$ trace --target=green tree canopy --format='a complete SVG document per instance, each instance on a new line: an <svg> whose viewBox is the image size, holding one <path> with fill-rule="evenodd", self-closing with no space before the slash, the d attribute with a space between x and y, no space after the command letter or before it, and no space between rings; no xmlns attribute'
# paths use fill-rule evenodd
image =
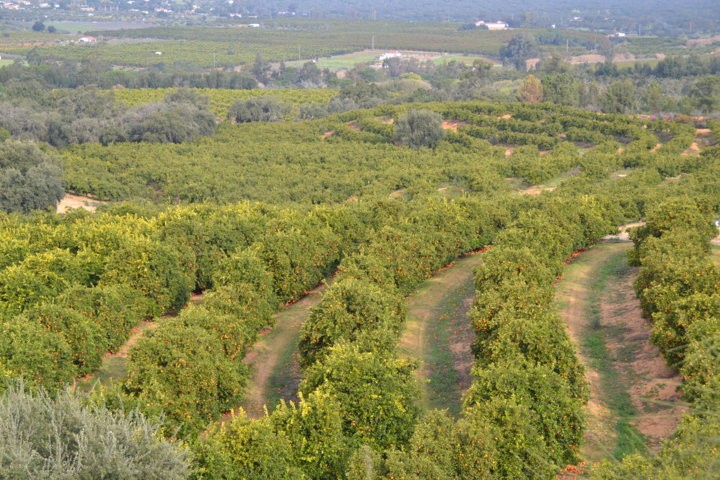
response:
<svg viewBox="0 0 720 480"><path fill-rule="evenodd" d="M54 206L64 195L62 179L62 170L59 163L55 157L42 151L33 143L8 140L0 144L0 211L26 213L38 209L44 209Z"/></svg>
<svg viewBox="0 0 720 480"><path fill-rule="evenodd" d="M414 148L426 147L433 148L440 142L444 136L444 132L442 126L442 119L439 114L426 110L410 110L406 115L402 116L398 119L395 139L402 144Z"/></svg>

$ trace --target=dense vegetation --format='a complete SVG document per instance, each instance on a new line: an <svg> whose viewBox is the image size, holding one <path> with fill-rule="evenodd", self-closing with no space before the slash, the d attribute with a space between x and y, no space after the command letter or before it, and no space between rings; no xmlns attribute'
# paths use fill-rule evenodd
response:
<svg viewBox="0 0 720 480"><path fill-rule="evenodd" d="M667 199L648 212L646 225L634 231L635 250L631 258L642 267L635 286L646 314L652 319L654 341L660 347L670 363L680 370L683 376L685 397L691 401L692 410L681 422L672 442L667 442L657 457L648 459L636 455L628 457L619 465L604 465L594 474L594 478L607 479L625 478L633 472L649 477L661 475L665 478L705 478L720 467L716 454L719 427L717 413L720 391L716 374L720 366L720 358L717 347L720 340L717 317L719 304L718 289L720 273L709 257L710 239L718 234L711 222L713 205L706 200L683 196Z"/></svg>
<svg viewBox="0 0 720 480"><path fill-rule="evenodd" d="M53 206L63 197L62 170L60 163L54 155L45 153L32 143L26 143L9 140L0 144L0 210L8 212L19 212L28 213L37 209L43 209Z"/></svg>
<svg viewBox="0 0 720 480"><path fill-rule="evenodd" d="M0 419L15 435L2 438L0 469L82 478L106 468L107 477L139 478L164 464L162 478L548 478L579 459L588 389L583 370L553 304L554 282L574 253L590 246L623 222L645 218L647 225L635 231L632 260L642 267L635 288L653 328L653 339L685 377L684 395L694 405L675 436L655 459L636 455L592 469L596 478L661 477L706 476L718 466L711 460L717 447L718 273L709 258L712 215L720 211L718 122L700 117L671 120L624 116L631 111L717 112L717 59L668 57L655 65L623 70L608 62L593 68L571 67L558 57L545 58L531 78L522 71L534 49L561 41L535 31L536 37L501 34L493 45L475 45L470 51L491 51L516 67L393 61L378 70L356 67L343 82L312 64L299 67L273 66L259 54L239 72L225 70L154 74L151 68L120 74L97 62L67 60L82 48L39 50L66 57L59 60L28 53L28 63L0 69L3 116L0 123L0 274ZM474 329L472 381L457 419L445 411L422 411L412 362L402 359L396 347L406 322L405 297L456 257L483 248L470 320ZM332 275L333 281L302 327L296 355L303 374L296 402L268 405L266 415L254 420L239 408L248 378L246 355L277 312ZM140 39L152 32L161 43L198 34L197 42L239 42L257 35L247 30L178 28L123 31L119 36ZM124 372L114 382L98 381L88 398L65 391L92 382L107 352L130 349ZM459 52L487 33L435 25L422 39ZM112 202L93 214L80 210L62 216L48 212L65 190ZM288 38L309 40L319 25L308 21L297 31L259 35L264 47L288 50ZM357 50L369 32L363 24L328 34ZM412 25L392 34L393 47L411 43L426 26ZM340 89L235 90L256 85L318 87L336 84ZM522 195L517 191L543 183L553 186L540 196ZM171 86L167 89L108 89L118 77L128 86ZM154 325L129 346L130 331L144 321ZM126 61L143 42L118 44ZM115 46L97 48L102 60L111 62ZM49 452L49 441L63 447Z"/></svg>
<svg viewBox="0 0 720 480"><path fill-rule="evenodd" d="M451 186L450 191L489 192L508 189L502 177L519 177L530 183L540 183L582 164L582 157L568 139L589 146L606 138L622 141L641 136L654 146L657 140L646 136L639 123L620 116L599 117L593 114L548 106L533 107L517 104L488 104L484 103L438 104L423 104L423 107L459 124L457 132L446 130L446 138L433 150L422 148L418 150L396 146L394 123L413 106L385 107L372 111L354 111L317 121L297 123L253 123L241 125L222 125L215 136L184 145L122 143L107 147L91 143L64 150L67 190L114 200L139 197L166 202L183 201L236 201L245 199L308 203L341 202L358 195L389 194L395 190L411 196ZM508 144L522 146L506 161L504 153ZM538 150L554 149L546 155Z"/></svg>
<svg viewBox="0 0 720 480"><path fill-rule="evenodd" d="M0 449L3 453L3 459L0 463L0 475L4 478L22 478L26 477L63 479L82 478L115 478L134 479L155 478L178 479L187 478L189 471L188 452L170 442L158 439L157 428L138 413L125 414L111 411L103 407L85 406L74 396L64 393L53 399L42 393L32 394L25 392L22 385L13 385L0 399Z"/></svg>
<svg viewBox="0 0 720 480"><path fill-rule="evenodd" d="M215 129L215 118L209 110L209 99L190 90L178 90L170 92L157 102L147 103L133 107L115 101L112 93L102 92L92 88L44 92L41 87L23 84L15 86L19 91L10 88L12 94L2 103L3 115L0 121L0 128L18 138L46 142L57 147L80 143L99 142L105 145L118 142L180 143L213 133Z"/></svg>

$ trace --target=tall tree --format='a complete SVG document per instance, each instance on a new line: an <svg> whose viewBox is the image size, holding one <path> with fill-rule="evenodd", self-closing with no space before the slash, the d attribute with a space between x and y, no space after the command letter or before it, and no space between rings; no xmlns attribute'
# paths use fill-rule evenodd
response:
<svg viewBox="0 0 720 480"><path fill-rule="evenodd" d="M543 100L543 87L539 79L533 75L528 75L524 80L518 92L518 95L521 101L531 103L537 103Z"/></svg>

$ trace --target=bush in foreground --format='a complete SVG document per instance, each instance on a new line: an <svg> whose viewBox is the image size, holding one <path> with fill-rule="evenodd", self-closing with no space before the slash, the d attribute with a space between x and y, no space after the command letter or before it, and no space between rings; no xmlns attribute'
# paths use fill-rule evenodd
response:
<svg viewBox="0 0 720 480"><path fill-rule="evenodd" d="M183 479L189 476L187 453L172 443L159 440L156 427L138 413L123 414L112 412L103 407L90 408L83 406L77 397L64 393L53 399L43 392L28 394L22 386L11 385L0 400L0 478L107 479L113 478L132 479Z"/></svg>

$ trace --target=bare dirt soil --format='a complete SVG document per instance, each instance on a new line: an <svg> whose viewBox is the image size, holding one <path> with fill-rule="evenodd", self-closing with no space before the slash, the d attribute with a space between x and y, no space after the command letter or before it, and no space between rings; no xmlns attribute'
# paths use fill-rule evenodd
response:
<svg viewBox="0 0 720 480"><path fill-rule="evenodd" d="M429 408L449 408L452 413L458 413L462 396L471 383L470 370L474 361L470 348L475 335L467 315L474 299L474 269L482 260L482 254L475 254L458 259L429 279L407 299L408 319L399 343L400 352L404 357L417 360L421 366L415 371L422 388L422 404Z"/></svg>
<svg viewBox="0 0 720 480"><path fill-rule="evenodd" d="M264 415L265 407L273 408L277 399L295 400L301 376L300 367L295 357L300 329L309 314L309 309L319 303L327 284L322 284L312 290L303 298L275 315L275 327L262 330L259 339L245 357L243 363L249 366L252 372L248 384L247 392L241 406L250 418L258 418Z"/></svg>
<svg viewBox="0 0 720 480"><path fill-rule="evenodd" d="M623 379L629 387L630 399L637 413L636 420L632 423L646 437L650 450L658 450L661 440L671 435L674 431L681 416L687 411L687 407L680 397L681 375L675 370L668 367L659 349L650 341L651 326L643 317L639 302L634 294L632 284L637 275L638 267L627 270L615 283L610 284L606 294L601 302L601 311L602 325L619 331L622 335L610 336L607 345L615 361L615 370L622 373Z"/></svg>
<svg viewBox="0 0 720 480"><path fill-rule="evenodd" d="M98 206L105 204L106 202L97 200L87 196L80 196L67 193L64 197L58 204L56 208L56 213L63 214L73 209L82 208L94 213Z"/></svg>
<svg viewBox="0 0 720 480"><path fill-rule="evenodd" d="M533 196L537 196L547 191L553 191L557 188L554 186L534 185L520 191L520 193Z"/></svg>
<svg viewBox="0 0 720 480"><path fill-rule="evenodd" d="M630 229L646 225L644 221L642 221L624 225L618 228L618 234L608 235L602 238L605 241L630 241L629 233Z"/></svg>
<svg viewBox="0 0 720 480"><path fill-rule="evenodd" d="M570 58L570 64L574 65L585 64L600 63L604 63L606 59L605 56L598 54L587 54L575 56Z"/></svg>
<svg viewBox="0 0 720 480"><path fill-rule="evenodd" d="M711 45L714 43L720 42L720 35L710 37L701 39L691 39L687 40L686 45L689 47L699 47Z"/></svg>
<svg viewBox="0 0 720 480"><path fill-rule="evenodd" d="M607 262L616 261L632 246L629 242L615 241L599 245L581 254L567 270L557 287L556 301L560 307L559 311L567 326L569 335L586 367L586 375L590 388L590 398L587 408L587 427L582 457L591 462L610 457L616 446L617 434L614 427L617 422L617 415L610 406L614 403L613 393L603 390L608 380L620 382L620 390L628 396L634 410L630 423L644 436L647 447L651 450L657 449L661 440L670 436L687 406L680 400L679 388L681 379L677 372L667 367L659 349L650 342L651 325L642 317L642 311L632 288L632 283L637 274L637 269L625 268L612 273L599 296L594 290L600 271ZM585 342L589 333L600 331L604 340L608 358L602 360L619 378L607 378L608 372L599 369L597 358L590 357ZM626 232L633 224L620 229ZM599 325L592 325L597 320Z"/></svg>
<svg viewBox="0 0 720 480"><path fill-rule="evenodd" d="M468 122L453 120L443 120L442 124L442 128L445 130L457 131L460 126L468 124L466 123Z"/></svg>

